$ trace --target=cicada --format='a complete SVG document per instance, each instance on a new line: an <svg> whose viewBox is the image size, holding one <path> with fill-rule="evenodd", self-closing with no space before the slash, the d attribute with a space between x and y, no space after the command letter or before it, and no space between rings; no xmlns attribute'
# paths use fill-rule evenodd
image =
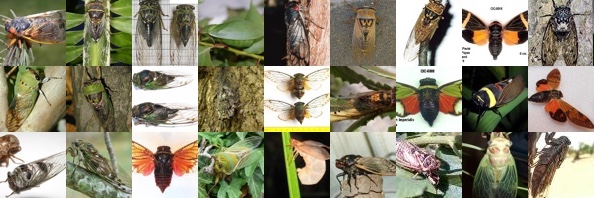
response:
<svg viewBox="0 0 594 198"><path fill-rule="evenodd" d="M347 3L346 0L342 0L346 3L355 11L356 15L354 21L354 26L352 38L352 51L354 59L358 64L361 57L369 60L374 57L375 45L375 39L376 19L375 15L376 11L374 7L376 3L375 0L374 1L371 6L363 6L358 8L352 5Z"/></svg>
<svg viewBox="0 0 594 198"><path fill-rule="evenodd" d="M331 112L346 111L342 115L353 118L359 117L368 113L375 112L381 112L394 111L396 107L396 92L393 90L378 90L380 91L375 91L360 93L350 96L339 98L347 102L344 104L337 103L337 104L331 103ZM335 114L331 114L332 117L337 115ZM355 112L351 112L354 108Z"/></svg>
<svg viewBox="0 0 594 198"><path fill-rule="evenodd" d="M396 164L400 167L412 172L418 173L425 175L430 182L434 185L438 184L440 178L438 172L441 164L439 160L432 154L431 154L417 146L405 140L400 139L396 138Z"/></svg>
<svg viewBox="0 0 594 198"><path fill-rule="evenodd" d="M548 112L552 119L561 122L566 122L568 118L572 122L580 126L588 128L594 128L594 124L592 122L588 117L572 106L566 102L561 99L563 95L561 91L557 89L560 83L561 77L560 73L558 69L554 69L547 75L547 79L542 79L536 82L536 88L537 92L531 96L527 99L532 102L540 102L538 103L546 102L545 111Z"/></svg>
<svg viewBox="0 0 594 198"><path fill-rule="evenodd" d="M139 65L161 65L162 57L162 29L166 30L163 24L161 16L167 16L162 11L158 0L141 0L139 9L135 16L139 16L136 22L135 44L136 52L136 59Z"/></svg>
<svg viewBox="0 0 594 198"><path fill-rule="evenodd" d="M271 110L278 112L283 112L277 117L282 120L287 121L297 119L301 125L305 117L306 119L311 117L316 118L322 115L322 111L316 110L315 109L326 105L329 101L329 94L325 94L315 98L306 104L302 102L297 102L293 105L282 101L276 100L264 100L264 105Z"/></svg>
<svg viewBox="0 0 594 198"><path fill-rule="evenodd" d="M463 16L462 21L462 36L467 42L481 46L486 44L488 41L490 54L493 56L493 60L497 60L498 55L502 52L502 41L509 45L516 45L525 43L528 39L528 11L524 11L512 19L504 26L500 22L496 21L487 26L486 24L473 14L463 8L462 12Z"/></svg>
<svg viewBox="0 0 594 198"><path fill-rule="evenodd" d="M224 177L226 175L230 175L234 172L258 161L261 155L252 155L253 151L259 146L262 141L263 137L259 136L252 136L239 141L227 148L223 148L217 153L212 156L214 163L214 170L216 174L215 185L218 183L219 179ZM211 189L214 188L214 184Z"/></svg>
<svg viewBox="0 0 594 198"><path fill-rule="evenodd" d="M182 65L193 66L197 65L197 58L196 47L197 43L196 38L197 35L196 30L196 23L195 19L196 17L194 13L195 7L191 5L184 4L182 5L178 5L173 12L173 16L170 29L171 31L170 47L171 47L170 53L171 63L173 65Z"/></svg>
<svg viewBox="0 0 594 198"><path fill-rule="evenodd" d="M30 15L22 17L16 17L11 20L6 18L4 26L8 33L7 38L8 49L9 48L15 45L22 49L23 41L28 49L32 47L32 42L43 44L54 44L63 43L65 40L65 12L62 10L55 10L42 13Z"/></svg>
<svg viewBox="0 0 594 198"><path fill-rule="evenodd" d="M173 173L180 177L187 173L191 172L196 165L198 157L198 140L190 143L172 153L171 151L171 147L167 146L159 146L156 152L153 152L147 148L133 141L132 144L132 165L135 171L144 175L147 176L154 172L154 175L156 184L163 193L170 184Z"/></svg>
<svg viewBox="0 0 594 198"><path fill-rule="evenodd" d="M284 92L289 91L293 94L292 95L300 99L305 94L305 90L316 89L321 88L321 81L326 80L329 76L330 71L328 68L324 68L315 71L307 75L301 73L297 73L292 76L288 74L281 72L269 70L265 72L265 77L272 81L276 83L280 83L277 87L279 90Z"/></svg>
<svg viewBox="0 0 594 198"><path fill-rule="evenodd" d="M105 8L103 0L93 0L86 4L87 13L86 14L87 18L85 24L85 29L89 32L91 37L94 42L98 42L98 41L102 36L104 32L105 24Z"/></svg>
<svg viewBox="0 0 594 198"><path fill-rule="evenodd" d="M2 167L2 164L6 164L3 166L8 167L9 163L9 159L13 161L13 163L17 163L13 159L17 159L21 161L21 162L25 162L22 160L14 155L20 151L21 151L20 143L17 137L9 134L10 135L5 135L0 137L0 167Z"/></svg>
<svg viewBox="0 0 594 198"><path fill-rule="evenodd" d="M37 100L39 93L43 93L42 94L50 106L52 105L47 99L44 92L41 88L41 84L46 82L52 79L58 79L58 77L47 77L41 81L39 74L35 69L28 67L19 67L19 71L15 83L15 92L14 97L11 103L10 108L7 112L6 117L6 124L8 131L13 132L20 128L23 123L29 115L33 109Z"/></svg>
<svg viewBox="0 0 594 198"><path fill-rule="evenodd" d="M293 160L299 155L302 157L305 163L305 167L297 169L299 179L303 185L313 185L317 183L321 180L324 175L326 171L326 163L325 161L329 159L330 155L326 149L330 149L329 147L319 142L314 141L310 140L306 140L302 142L291 138L291 145L294 149L293 154Z"/></svg>
<svg viewBox="0 0 594 198"><path fill-rule="evenodd" d="M435 79L427 77L418 81L420 84L418 89L410 85L397 82L396 85L396 108L397 116L403 117L421 112L422 117L432 126L439 112L457 116L462 113L462 88L461 86L462 80L458 80L450 82L438 87Z"/></svg>
<svg viewBox="0 0 594 198"><path fill-rule="evenodd" d="M83 140L77 139L78 140L72 141L71 146L67 148L66 152L69 153L73 160L77 160L76 165L80 166L81 161L87 169L99 176L107 179L107 181L113 182L113 185L117 187L121 185L130 186L131 182L130 177L121 167L118 167L118 170L113 169L111 162L100 154L96 148L89 142Z"/></svg>
<svg viewBox="0 0 594 198"><path fill-rule="evenodd" d="M7 173L8 177L4 182L8 182L10 188L14 191L5 197L8 197L14 194L19 194L23 191L29 190L40 185L46 181L51 179L58 174L63 171L66 167L66 160L65 151L61 152L26 164L24 164L19 166L12 171Z"/></svg>
<svg viewBox="0 0 594 198"><path fill-rule="evenodd" d="M513 100L519 96L523 90L525 85L522 76L517 75L512 78L504 80L493 84L488 84L472 95L472 100L475 106L479 109L478 116L475 128L475 130L479 123L481 118L487 110L491 110L501 116L498 110L498 108L505 105Z"/></svg>
<svg viewBox="0 0 594 198"><path fill-rule="evenodd" d="M543 36L541 53L542 59L542 64L545 66L552 66L556 61L560 51L566 66L576 66L577 64L579 44L575 21L573 17L579 14L573 14L570 7L572 0L567 1L566 5L557 6L554 0L553 1L554 13L551 15L544 15L547 16L551 16L548 22Z"/></svg>
<svg viewBox="0 0 594 198"><path fill-rule="evenodd" d="M180 87L188 84L193 81L191 74L189 74L177 71L157 71L143 70L143 71L133 74L133 84L137 87L141 89L148 90L155 90L173 88Z"/></svg>
<svg viewBox="0 0 594 198"><path fill-rule="evenodd" d="M284 15L285 23L287 30L287 42L286 46L287 50L287 56L283 59L287 59L287 65L302 66L306 66L310 65L310 45L308 35L309 37L310 32L308 28L308 22L320 28L320 26L314 23L307 18L307 12L303 12L309 9L305 6L300 5L301 1L299 0L291 0L285 4L285 11Z"/></svg>
<svg viewBox="0 0 594 198"><path fill-rule="evenodd" d="M510 151L512 143L505 132L492 132L490 135L490 139L488 142L488 147L486 153L480 162L479 166L474 177L473 186L473 193L475 197L486 197L509 198L515 198L517 193L518 177L515 161Z"/></svg>
<svg viewBox="0 0 594 198"><path fill-rule="evenodd" d="M355 186L357 189L357 175L363 175L367 177L372 181L367 174L373 174L387 176L392 176L396 175L396 164L386 159L378 157L363 157L359 155L346 155L340 159L336 159L335 166L344 171L336 175L336 179L341 183L338 177L342 176L344 182L344 176L347 175L347 183L352 191L351 182L351 177L355 179ZM341 188L342 190L342 183Z"/></svg>
<svg viewBox="0 0 594 198"><path fill-rule="evenodd" d="M146 102L133 106L132 111L132 117L136 119L135 125L142 124L157 126L161 125L168 126L173 126L188 125L197 122L198 112L197 107L183 104L174 104L154 103Z"/></svg>
<svg viewBox="0 0 594 198"><path fill-rule="evenodd" d="M90 80L83 83L83 93L87 102L90 104L96 115L104 130L110 131L113 130L113 116L114 110L110 95L107 91L106 87L103 83L101 77L97 78L91 77L87 70L87 74ZM96 69L99 71L99 76L101 76L100 71L102 70L99 68ZM87 68L85 66L85 71Z"/></svg>
<svg viewBox="0 0 594 198"><path fill-rule="evenodd" d="M417 58L421 50L420 47L426 48L433 35L438 27L438 23L442 18L443 11L446 7L442 4L442 0L429 0L429 3L424 7L417 20L412 30L408 40L406 46L404 53L404 58L409 61L411 61Z"/></svg>
<svg viewBox="0 0 594 198"><path fill-rule="evenodd" d="M546 197L547 190L551 184L556 171L560 167L564 160L567 154L568 149L571 142L566 136L562 136L558 138L554 138L555 132L550 133L546 133L545 137L546 147L537 153L537 157L538 159L534 166L531 176L530 187L530 194L534 197Z"/></svg>

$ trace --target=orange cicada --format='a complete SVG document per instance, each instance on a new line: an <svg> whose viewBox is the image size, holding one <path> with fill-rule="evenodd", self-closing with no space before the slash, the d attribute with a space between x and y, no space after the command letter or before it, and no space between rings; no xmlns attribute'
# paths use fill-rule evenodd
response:
<svg viewBox="0 0 594 198"><path fill-rule="evenodd" d="M15 19L5 19L5 30L9 33L6 38L7 43L9 48L15 45L22 49L23 41L29 49L32 45L32 42L43 44L54 44L63 43L65 40L65 11L61 10L55 10L42 13L35 14L22 17L18 17L13 13Z"/></svg>

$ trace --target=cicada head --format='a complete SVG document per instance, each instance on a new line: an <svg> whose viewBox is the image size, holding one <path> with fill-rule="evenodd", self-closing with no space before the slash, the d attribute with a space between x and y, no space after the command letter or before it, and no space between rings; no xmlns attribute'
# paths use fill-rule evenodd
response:
<svg viewBox="0 0 594 198"><path fill-rule="evenodd" d="M29 28L31 24L29 20L23 17L17 17L17 18L10 20L5 20L5 30L10 33L13 34L22 34L22 30L23 31Z"/></svg>
<svg viewBox="0 0 594 198"><path fill-rule="evenodd" d="M555 4L555 10L553 15L550 20L553 22L552 25L552 29L553 29L558 40L564 40L567 35L570 31L570 27L573 22L573 16L569 7L564 5L557 7Z"/></svg>

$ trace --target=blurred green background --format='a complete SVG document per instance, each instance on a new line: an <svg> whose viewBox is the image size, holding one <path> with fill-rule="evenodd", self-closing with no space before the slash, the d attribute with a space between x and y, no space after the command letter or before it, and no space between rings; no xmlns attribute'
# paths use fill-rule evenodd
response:
<svg viewBox="0 0 594 198"><path fill-rule="evenodd" d="M55 10L65 10L65 5L66 1L62 0L20 0L18 1L0 1L0 15L2 15L10 18L14 18L10 10L13 10L17 16L24 16ZM32 63L32 65L41 66L61 66L65 65L65 44L41 45L41 46L37 43L33 43L33 52L35 59ZM3 34L3 40L7 33L3 27L1 31ZM6 46L0 44L0 50L4 50ZM6 56L6 52L2 52L0 56L4 57Z"/></svg>

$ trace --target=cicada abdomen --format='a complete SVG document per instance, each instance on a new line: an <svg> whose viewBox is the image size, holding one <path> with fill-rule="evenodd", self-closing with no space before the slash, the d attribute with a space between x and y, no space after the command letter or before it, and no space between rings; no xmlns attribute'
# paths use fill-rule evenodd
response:
<svg viewBox="0 0 594 198"><path fill-rule="evenodd" d="M419 173L425 175L431 184L436 185L439 183L440 178L438 173L441 163L434 155L429 153L423 149L405 140L397 138L396 143L396 163L398 166L415 173Z"/></svg>
<svg viewBox="0 0 594 198"><path fill-rule="evenodd" d="M184 4L182 5L178 5L173 12L173 16L170 29L171 33L170 45L171 49L170 51L171 65L182 65L193 66L197 65L197 55L196 51L197 47L196 35L196 23L195 19L196 17L194 13L195 7L191 5Z"/></svg>
<svg viewBox="0 0 594 198"><path fill-rule="evenodd" d="M514 158L511 154L510 149L512 143L504 132L493 132L489 141L487 151L480 163L474 178L473 185L473 193L475 197L485 197L512 198L516 197L516 192L518 180L517 171Z"/></svg>
<svg viewBox="0 0 594 198"><path fill-rule="evenodd" d="M14 191L10 194L5 197L8 197L14 194L18 194L24 191L32 189L33 187L37 187L46 181L51 179L62 171L66 168L66 162L65 151L61 152L41 159L25 164L19 166L12 171L7 173L8 177L6 181L9 183L9 187Z"/></svg>
<svg viewBox="0 0 594 198"><path fill-rule="evenodd" d="M163 12L159 3L158 0L140 0L139 9L135 16L138 16L136 23L135 43L136 57L137 65L161 65L162 57L162 29L166 29L164 28L161 16L167 16Z"/></svg>
<svg viewBox="0 0 594 198"><path fill-rule="evenodd" d="M20 128L25 120L29 115L33 109L38 97L40 91L45 99L45 94L41 91L40 87L40 77L37 71L29 67L19 67L19 71L15 82L14 97L8 110L6 116L6 124L8 131L13 132ZM51 105L49 101L46 102Z"/></svg>
<svg viewBox="0 0 594 198"><path fill-rule="evenodd" d="M548 146L538 152L536 156L538 159L535 165L534 163L530 184L530 194L534 197L546 197L547 193L547 190L551 184L556 171L560 167L564 160L568 150L571 142L566 136L562 136L558 138L554 139L555 132L545 134L545 141Z"/></svg>

